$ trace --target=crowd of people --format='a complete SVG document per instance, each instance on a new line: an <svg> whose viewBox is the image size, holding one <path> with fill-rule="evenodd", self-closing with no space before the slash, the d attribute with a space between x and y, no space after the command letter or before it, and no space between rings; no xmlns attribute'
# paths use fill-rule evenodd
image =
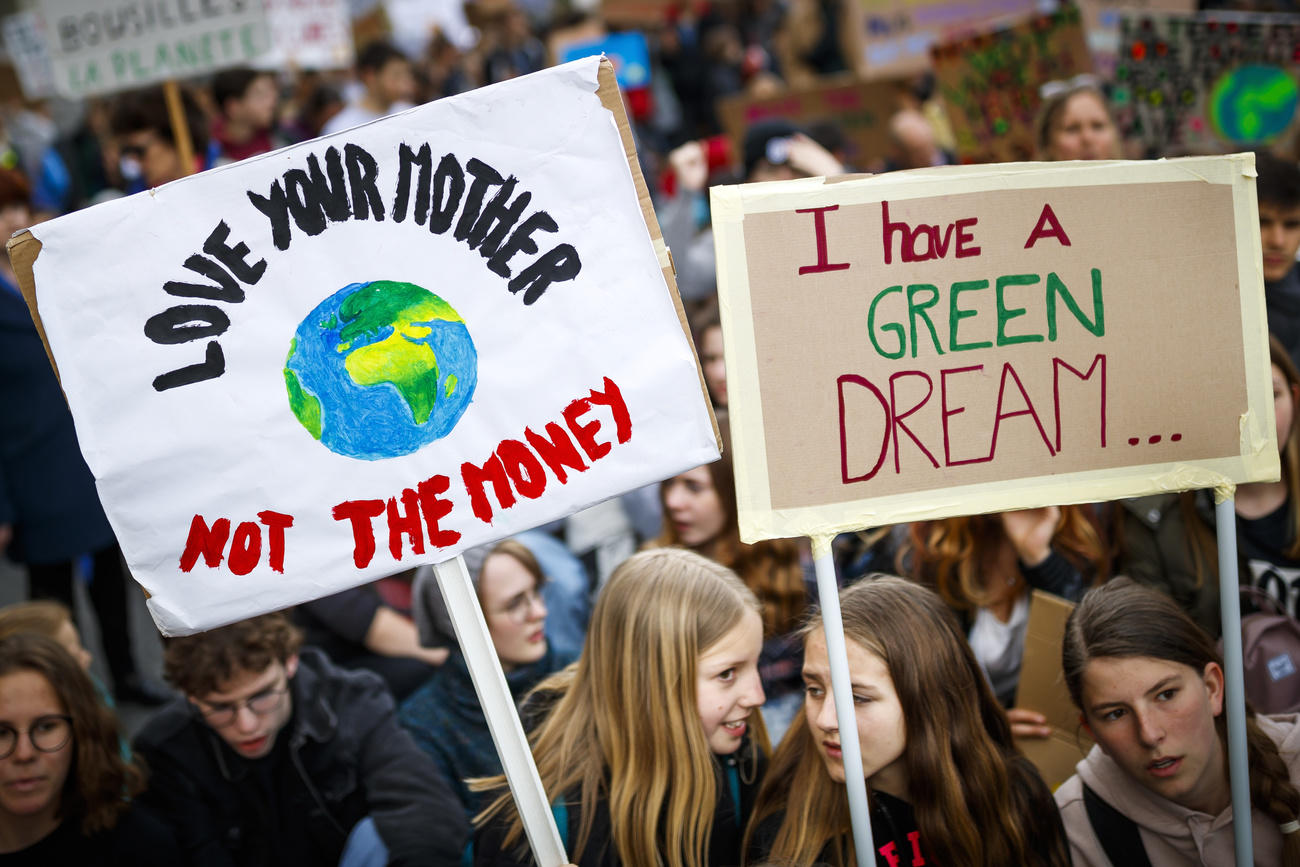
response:
<svg viewBox="0 0 1300 867"><path fill-rule="evenodd" d="M650 90L629 101L634 132L724 443L722 458L552 525L464 554L482 611L570 859L582 867L734 867L765 864L849 867L855 858L840 730L857 727L878 865L1221 865L1231 863L1234 821L1251 822L1256 864L1300 866L1300 715L1248 713L1252 815L1234 818L1229 797L1215 512L1204 491L918 522L842 535L833 544L855 709L853 722L838 720L807 545L793 540L740 541L707 187L711 184L940 166L955 159L933 123L932 82L919 76L888 125L890 152L847 157L842 129L771 118L752 125L735 151L719 135L718 98L737 93L761 94L847 70L835 0L685 5L647 33L654 67ZM430 569L422 568L280 612L164 642L163 685L141 667L127 624L128 573L10 262L0 256L0 552L26 569L30 600L0 609L0 865L529 865L533 858L445 603ZM232 68L184 87L181 136L159 88L74 106L12 105L0 115L0 236L41 220L541 68L548 63L543 38L578 19L557 4L533 2L481 14L472 48L442 35L362 45L350 73ZM1292 618L1300 613L1300 267L1300 166L1293 155L1258 151L1257 192L1281 480L1239 486L1235 502L1241 578ZM1033 590L1075 602L1061 651L1065 683L1094 747L1054 793L1017 745L1050 734L1045 715L1018 695ZM1128 153L1101 82L1077 81L1042 94L1035 144L1043 160L1111 159ZM103 653L97 663L81 641L75 584L87 581ZM120 702L154 710L129 734L116 714Z"/></svg>

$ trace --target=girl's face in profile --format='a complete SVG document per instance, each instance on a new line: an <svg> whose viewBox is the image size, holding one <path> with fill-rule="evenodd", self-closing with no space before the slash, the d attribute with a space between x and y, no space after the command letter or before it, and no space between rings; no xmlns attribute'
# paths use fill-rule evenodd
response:
<svg viewBox="0 0 1300 867"><path fill-rule="evenodd" d="M1223 672L1217 663L1209 663L1203 672L1179 663L1148 657L1100 657L1089 662L1083 674L1081 693L1084 723L1104 752L1134 781L1160 796L1189 809L1216 815L1230 804L1223 749L1214 722L1223 709Z"/></svg>
<svg viewBox="0 0 1300 867"><path fill-rule="evenodd" d="M763 632L761 619L757 612L747 609L741 620L719 640L701 653L697 668L697 703L706 738L714 754L727 755L738 750L748 729L748 721L755 709L761 707L765 700L757 665L762 646Z"/></svg>
<svg viewBox="0 0 1300 867"><path fill-rule="evenodd" d="M880 657L851 639L845 639L862 761L862 772L870 787L904 799L908 793L908 778L904 760L906 737L904 714L887 665ZM803 674L806 692L805 711L810 730L831 778L841 784L846 778L841 746L840 731L832 694L830 667L824 631L818 630L809 634L806 641Z"/></svg>
<svg viewBox="0 0 1300 867"><path fill-rule="evenodd" d="M479 593L484 614L495 649L504 669L508 670L540 660L546 653L548 647L544 631L547 609L539 591L537 579L519 560L507 553L493 553L486 558L479 578Z"/></svg>
<svg viewBox="0 0 1300 867"><path fill-rule="evenodd" d="M1276 433L1279 449L1283 448L1291 435L1294 422L1294 416L1297 400L1300 400L1296 387L1290 385L1284 373L1278 365L1272 365L1272 382L1275 413Z"/></svg>
<svg viewBox="0 0 1300 867"><path fill-rule="evenodd" d="M706 547L719 538L727 521L727 514L707 466L700 466L663 482L663 498L665 517L671 521L677 536L683 546L696 550Z"/></svg>

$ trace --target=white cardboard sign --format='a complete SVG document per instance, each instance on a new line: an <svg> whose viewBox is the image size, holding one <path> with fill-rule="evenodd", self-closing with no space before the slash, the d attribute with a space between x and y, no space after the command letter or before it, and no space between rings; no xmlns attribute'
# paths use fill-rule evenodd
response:
<svg viewBox="0 0 1300 867"><path fill-rule="evenodd" d="M404 114L203 174L39 225L10 245L16 262L24 244L40 243L33 268L38 308L88 462L133 574L150 594L149 607L164 634L185 634L318 597L413 565L435 562L717 458L717 443L697 364L664 271L666 259L624 136L610 64L591 58L410 110Z"/></svg>

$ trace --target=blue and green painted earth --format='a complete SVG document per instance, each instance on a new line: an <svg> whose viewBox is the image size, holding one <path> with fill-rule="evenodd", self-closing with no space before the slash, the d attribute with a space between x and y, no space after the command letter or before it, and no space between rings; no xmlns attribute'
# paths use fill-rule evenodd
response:
<svg viewBox="0 0 1300 867"><path fill-rule="evenodd" d="M444 299L414 284L388 280L347 285L320 303L299 325L291 342L284 372L290 407L303 427L331 451L354 458L376 460L410 454L450 432L468 407L477 381L477 353L468 329L458 313Z"/></svg>
<svg viewBox="0 0 1300 867"><path fill-rule="evenodd" d="M1281 67L1253 65L1238 67L1223 75L1214 85L1209 95L1209 117L1215 133L1226 141L1250 145L1267 143L1281 135L1290 125L1295 114L1300 93L1294 76Z"/></svg>

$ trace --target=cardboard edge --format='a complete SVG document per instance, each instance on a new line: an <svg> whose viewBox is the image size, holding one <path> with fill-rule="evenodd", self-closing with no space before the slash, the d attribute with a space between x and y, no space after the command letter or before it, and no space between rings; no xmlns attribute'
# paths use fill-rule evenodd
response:
<svg viewBox="0 0 1300 867"><path fill-rule="evenodd" d="M42 244L27 228L14 235L6 244L8 255L18 281L19 288L27 305L51 365L58 379L59 374L39 312L35 285L34 264L42 249Z"/></svg>
<svg viewBox="0 0 1300 867"><path fill-rule="evenodd" d="M722 442L716 418L714 414L688 320L678 291L670 252L664 242L647 184L640 168L635 145L622 97L617 85L614 67L610 60L602 55L599 65L597 94L602 104L614 117L624 148L626 158L638 196L644 221L659 259L664 279L685 336L692 349L702 396L708 411L717 447L721 453Z"/></svg>

